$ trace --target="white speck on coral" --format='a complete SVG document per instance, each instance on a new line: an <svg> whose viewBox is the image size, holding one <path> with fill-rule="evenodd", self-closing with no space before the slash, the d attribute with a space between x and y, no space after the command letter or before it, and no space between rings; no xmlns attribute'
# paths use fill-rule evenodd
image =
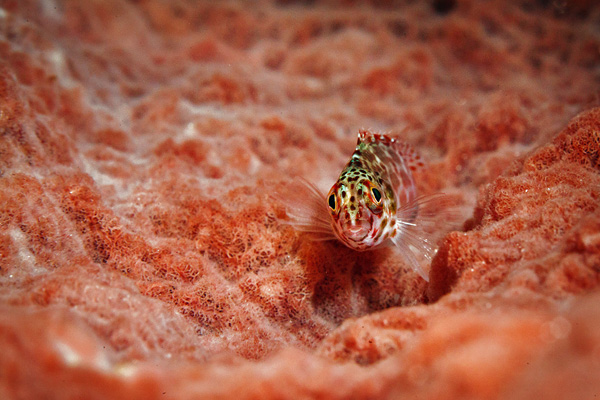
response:
<svg viewBox="0 0 600 400"><path fill-rule="evenodd" d="M120 364L115 370L115 372L119 375L123 376L124 377L131 377L135 375L138 372L139 368L132 364Z"/></svg>
<svg viewBox="0 0 600 400"><path fill-rule="evenodd" d="M183 132L184 133L184 137L189 138L197 137L198 133L194 123L193 122L189 122L186 126Z"/></svg>
<svg viewBox="0 0 600 400"><path fill-rule="evenodd" d="M257 173L259 169L261 166L261 162L258 158L254 153L250 153L250 160L248 172L251 175Z"/></svg>
<svg viewBox="0 0 600 400"><path fill-rule="evenodd" d="M110 366L110 363L106 357L102 353L98 353L90 359L88 359L83 355L67 343L60 341L56 341L55 346L67 365L73 367L83 365L101 370L109 370Z"/></svg>
<svg viewBox="0 0 600 400"><path fill-rule="evenodd" d="M597 233L594 233L582 235L582 242L586 249L587 250L592 251L594 247L598 246L600 243L600 232L595 232Z"/></svg>
<svg viewBox="0 0 600 400"><path fill-rule="evenodd" d="M231 110L226 111L222 108L217 106L208 105L203 105L201 106L195 105L188 101L180 100L179 104L187 111L191 114L195 116L205 116L227 120L233 120L239 115Z"/></svg>
<svg viewBox="0 0 600 400"><path fill-rule="evenodd" d="M55 49L48 52L47 57L52 65L54 66L54 71L59 80L64 87L68 88L73 88L77 86L76 82L72 79L68 71L63 51L59 49Z"/></svg>
<svg viewBox="0 0 600 400"><path fill-rule="evenodd" d="M34 274L38 274L44 271L36 265L37 261L35 256L29 249L29 245L27 239L23 233L20 229L12 229L9 234L13 242L18 249L18 255L20 259L23 263L22 265L28 267L30 271Z"/></svg>
<svg viewBox="0 0 600 400"><path fill-rule="evenodd" d="M56 342L55 346L67 365L72 366L76 366L81 364L81 358L79 354L71 347L67 344L62 342Z"/></svg>

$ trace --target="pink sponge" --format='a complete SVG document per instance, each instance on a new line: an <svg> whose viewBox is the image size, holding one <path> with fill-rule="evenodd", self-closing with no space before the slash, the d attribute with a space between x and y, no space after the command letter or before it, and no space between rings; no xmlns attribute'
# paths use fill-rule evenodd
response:
<svg viewBox="0 0 600 400"><path fill-rule="evenodd" d="M598 153L600 149L599 120L600 110L595 109L578 117L550 144L533 152L492 183L482 188L470 231L465 233L454 232L448 236L432 265L432 280L429 289L430 300L434 300L446 293L455 285L463 290L474 291L489 290L501 284L511 286L528 285L530 289L561 297L569 293L577 293L596 286L600 277L594 254L595 238L581 231L593 231L598 226L600 185ZM573 242L589 242L578 247Z"/></svg>
<svg viewBox="0 0 600 400"><path fill-rule="evenodd" d="M600 393L598 376L600 263L598 51L598 2L475 1L389 2L267 0L258 2L78 0L7 0L0 3L0 399L211 399L588 398ZM436 224L432 233L442 236L427 285L389 248L359 254L334 241L315 243L282 222L285 212L272 195L299 176L327 191L352 153L359 129L379 131L412 144L427 164L414 174L419 195L446 192L464 223L448 235Z"/></svg>

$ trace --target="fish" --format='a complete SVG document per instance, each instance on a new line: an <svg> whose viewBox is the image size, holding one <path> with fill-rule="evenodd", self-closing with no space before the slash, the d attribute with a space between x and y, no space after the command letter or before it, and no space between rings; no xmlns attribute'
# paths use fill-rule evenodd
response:
<svg viewBox="0 0 600 400"><path fill-rule="evenodd" d="M310 234L313 240L337 240L355 251L366 251L386 247L394 248L414 271L425 280L429 280L425 264L431 261L437 250L432 231L448 222L447 214L448 197L442 193L424 196L418 196L414 173L424 168L425 164L421 157L408 143L386 135L362 129L358 132L357 145L350 159L327 194L323 194L315 185L302 178L295 178L287 194L281 194L277 197L284 203L289 224L299 231Z"/></svg>

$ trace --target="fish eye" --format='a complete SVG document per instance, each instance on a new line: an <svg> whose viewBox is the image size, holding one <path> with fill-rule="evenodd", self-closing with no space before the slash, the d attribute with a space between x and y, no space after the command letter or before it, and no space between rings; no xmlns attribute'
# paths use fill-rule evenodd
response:
<svg viewBox="0 0 600 400"><path fill-rule="evenodd" d="M376 188L371 188L371 191L372 197L378 205L381 201L382 196L380 192L377 188Z"/></svg>
<svg viewBox="0 0 600 400"><path fill-rule="evenodd" d="M328 199L328 204L332 211L335 211L336 209L336 198L335 194L331 194Z"/></svg>

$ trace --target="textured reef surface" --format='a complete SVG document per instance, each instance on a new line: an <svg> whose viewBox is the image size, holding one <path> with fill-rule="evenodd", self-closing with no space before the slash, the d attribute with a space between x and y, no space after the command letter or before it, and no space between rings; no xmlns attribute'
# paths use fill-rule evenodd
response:
<svg viewBox="0 0 600 400"><path fill-rule="evenodd" d="M592 398L600 396L600 8L594 1L321 1L238 1L0 0L0 399L187 399L506 398ZM427 284L390 249L357 253L336 242L311 242L284 223L286 211L272 194L295 177L304 177L326 191L352 153L359 127L385 132L411 143L428 163L416 176L420 194L447 193L461 215L458 228L442 236Z"/></svg>

